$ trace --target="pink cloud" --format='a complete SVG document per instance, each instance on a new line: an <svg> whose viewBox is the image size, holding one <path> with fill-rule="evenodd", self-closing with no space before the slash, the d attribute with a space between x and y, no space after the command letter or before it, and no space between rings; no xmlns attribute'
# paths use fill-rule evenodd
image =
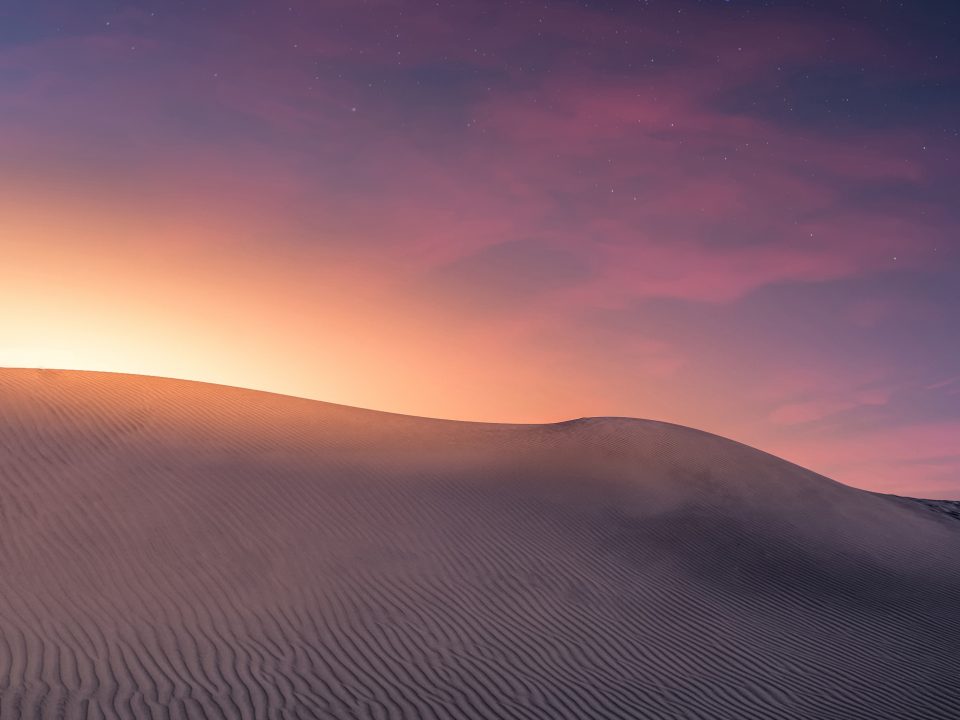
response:
<svg viewBox="0 0 960 720"><path fill-rule="evenodd" d="M771 447L773 452L843 482L864 488L920 497L937 497L957 499L957 478L960 474L960 423L953 421L923 423L837 435L818 435L805 440L794 438Z"/></svg>
<svg viewBox="0 0 960 720"><path fill-rule="evenodd" d="M919 429L789 443L780 436L860 408L882 408L894 396L896 367L877 357L846 358L829 346L783 360L773 349L752 356L756 366L720 370L697 366L697 357L736 356L738 337L720 338L713 347L679 329L669 341L637 323L608 329L590 324L594 315L615 315L653 299L685 300L717 312L730 310L770 285L822 283L928 266L947 212L892 196L879 208L858 207L847 195L877 187L917 188L932 179L943 161L917 151L923 134L916 129L866 129L855 138L832 135L724 105L721 100L742 87L772 87L783 81L782 68L822 56L864 67L883 48L880 40L852 26L828 33L816 24L772 11L751 24L733 24L707 9L685 29L697 32L696 44L680 40L669 22L638 22L628 34L614 16L569 4L516 5L500 11L479 0L433 6L389 0L361 4L339 0L333 3L293 2L291 11L251 16L225 9L209 27L191 28L203 41L177 46L173 12L156 21L124 12L83 35L0 49L0 68L13 71L0 99L0 149L8 163L0 188L11 192L33 182L44 201L62 208L58 192L108 208L138 206L154 227L197 225L204 243L282 256L317 285L349 275L385 308L409 307L451 346L497 348L510 357L516 377L536 377L547 366L556 382L537 381L537 393L629 414L686 413L681 420L697 425L711 402L717 417L744 417L759 445L772 435L787 455L840 478L894 485L898 476L946 477L949 432L939 425ZM555 253L536 273L556 281L507 305L482 302L499 291L494 281L412 297L431 278L451 267L481 262L485 250L531 237ZM836 310L863 331L910 313L886 298L853 298ZM438 84L434 105L421 107L407 97L416 73L439 68L457 75ZM626 56L638 65L628 73L609 70ZM452 349L447 386L456 387L456 353ZM492 376L520 394L522 382ZM702 381L700 397L685 386ZM949 383L929 390L957 392Z"/></svg>
<svg viewBox="0 0 960 720"><path fill-rule="evenodd" d="M769 416L770 421L779 425L796 425L821 420L845 411L861 407L876 407L886 405L890 399L890 391L882 390L869 390L855 393L849 396L840 398L822 398L800 402L785 404L774 409Z"/></svg>
<svg viewBox="0 0 960 720"><path fill-rule="evenodd" d="M722 23L712 29L705 14L695 56L675 65L653 63L646 82L600 74L590 61L560 66L561 72L538 77L503 64L503 56L529 42L529 28L543 26L541 9L519 9L507 26L487 20L477 24L475 48L448 40L468 17L484 18L482 3L463 3L454 11L411 12L400 3L381 2L377 14L337 12L357 34L385 39L374 44L343 43L333 31L293 37L285 48L271 40L283 30L326 26L312 21L330 11L298 5L289 17L270 13L267 27L251 27L237 17L197 56L166 62L161 76L129 59L130 45L149 53L170 53L164 40L147 36L140 16L128 22L141 36L119 28L71 40L16 49L0 62L38 68L19 105L22 110L46 101L61 104L50 116L85 117L142 132L143 169L168 183L174 174L207 196L223 188L232 205L282 213L283 205L311 203L330 224L363 226L372 242L355 250L387 259L413 276L515 237L535 234L581 255L594 274L568 293L569 302L614 307L645 297L672 297L723 303L770 284L833 280L885 268L894 256L906 264L924 248L927 235L924 226L837 209L837 192L817 174L854 182L886 177L915 182L924 172L899 137L871 137L858 144L807 136L764 121L715 109L712 99L724 89L766 77L776 63L808 57L813 50L836 42L815 25L771 19L733 36ZM305 73L304 60L318 55L382 69L407 68L442 58L475 67L510 67L510 76L469 107L472 127L460 129L453 145L437 148L413 126L395 126L392 106L381 102L375 119L349 110L359 103L354 85L325 74L317 81ZM312 167L255 140L226 142L216 149L207 138L180 140L177 148L165 120L171 96L188 107L246 117L290 141L309 141L334 161L321 183L335 192L336 174L349 159L361 179L360 195L345 198L318 187L314 198L304 193ZM547 32L591 45L619 30L609 16L572 8L551 9ZM131 64L101 87L70 91L61 69L79 58L88 63ZM677 41L667 28L651 25L643 31L652 56L675 49ZM861 59L876 40L851 27L840 44L851 59ZM719 226L747 228L762 238L760 245L733 237L705 240ZM381 27L385 18L403 16L403 32L388 43ZM238 54L230 28L259 50ZM31 134L29 117L14 133L22 147ZM167 137L160 151L147 138ZM361 194L365 183L377 196Z"/></svg>
<svg viewBox="0 0 960 720"><path fill-rule="evenodd" d="M945 391L949 393L952 392L960 391L960 376L945 379L925 386L924 389L930 391Z"/></svg>

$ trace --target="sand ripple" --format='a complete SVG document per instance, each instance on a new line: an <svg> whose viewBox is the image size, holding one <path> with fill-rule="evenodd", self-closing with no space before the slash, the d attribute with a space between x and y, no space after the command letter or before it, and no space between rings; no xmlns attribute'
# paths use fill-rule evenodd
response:
<svg viewBox="0 0 960 720"><path fill-rule="evenodd" d="M960 718L960 522L941 507L851 489L755 450L705 433L649 421L603 418L540 426L486 425L411 418L198 383L92 373L0 369L0 718L368 718L375 719L774 718Z"/></svg>

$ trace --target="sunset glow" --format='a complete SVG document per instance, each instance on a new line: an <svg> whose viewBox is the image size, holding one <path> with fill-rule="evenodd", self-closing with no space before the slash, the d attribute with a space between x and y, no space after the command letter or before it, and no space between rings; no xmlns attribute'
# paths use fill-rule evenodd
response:
<svg viewBox="0 0 960 720"><path fill-rule="evenodd" d="M98 370L202 380L408 414L499 422L547 422L596 414L669 420L731 437L861 488L928 497L960 496L960 370L958 216L957 50L935 22L910 25L894 11L824 23L761 3L676 3L610 12L605 3L376 2L219 2L165 6L148 3L24 4L0 30L0 366Z"/></svg>

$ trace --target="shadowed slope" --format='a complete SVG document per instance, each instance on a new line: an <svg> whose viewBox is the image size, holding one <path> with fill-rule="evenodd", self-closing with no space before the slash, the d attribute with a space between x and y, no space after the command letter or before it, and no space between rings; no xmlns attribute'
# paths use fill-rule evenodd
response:
<svg viewBox="0 0 960 720"><path fill-rule="evenodd" d="M0 370L0 718L201 718L949 718L960 704L960 521L915 501L854 490L748 447L686 428L648 421L602 418L547 425L489 425L399 416L232 388L163 379L80 372Z"/></svg>

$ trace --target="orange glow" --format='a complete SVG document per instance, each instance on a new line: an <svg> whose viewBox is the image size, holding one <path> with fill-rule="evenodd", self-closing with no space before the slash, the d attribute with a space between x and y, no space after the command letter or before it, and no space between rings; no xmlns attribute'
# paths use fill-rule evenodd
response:
<svg viewBox="0 0 960 720"><path fill-rule="evenodd" d="M411 414L497 421L539 421L561 419L591 408L575 397L583 391L562 382L558 373L543 373L540 358L523 357L483 329L458 327L438 309L406 303L385 277L352 269L345 262L333 267L317 261L302 266L244 252L241 242L233 253L222 248L240 236L236 226L196 229L200 222L169 222L159 229L154 219L119 216L92 202L82 207L55 203L61 211L54 218L39 204L9 199L0 206L5 225L0 247L5 259L0 276L0 366L112 371L200 380Z"/></svg>
<svg viewBox="0 0 960 720"><path fill-rule="evenodd" d="M909 92L921 64L936 79L945 64L915 57L919 42L895 49L872 22L846 22L827 30L816 20L770 10L731 36L728 4L699 3L690 14L642 9L645 42L622 45L624 18L588 4L560 3L549 18L522 5L489 15L468 2L414 10L413 4L309 3L248 13L231 5L157 12L125 7L91 13L59 1L54 10L27 3L9 20L0 50L0 365L117 371L215 382L409 414L501 422L545 422L592 415L642 416L701 428L774 452L839 480L918 496L957 495L960 376L956 368L957 220L949 190L956 182L956 139L943 136L953 108L932 90L921 113ZM885 122L876 113L876 97L891 98Z"/></svg>
<svg viewBox="0 0 960 720"><path fill-rule="evenodd" d="M766 389L748 375L722 367L692 383L678 375L686 360L640 338L631 345L620 341L615 352L589 339L531 329L529 312L508 311L492 319L459 313L455 290L441 303L419 297L403 274L373 262L307 255L282 260L244 245L244 226L256 220L252 215L229 223L183 214L160 223L153 213L118 215L97 199L75 204L39 203L9 192L0 204L3 227L0 246L5 261L0 268L0 366L98 370L199 380L414 415L498 422L548 422L595 414L646 417L693 426L734 438L862 487L897 491L900 469L911 462L912 437L885 436L873 458L868 440L851 440L860 453L851 459L842 435L823 443L773 421L784 413L756 414L757 403L791 390L792 379ZM926 454L947 453L956 428L929 435L940 440ZM548 307L536 320L549 325L557 314ZM701 343L704 354L717 351Z"/></svg>

